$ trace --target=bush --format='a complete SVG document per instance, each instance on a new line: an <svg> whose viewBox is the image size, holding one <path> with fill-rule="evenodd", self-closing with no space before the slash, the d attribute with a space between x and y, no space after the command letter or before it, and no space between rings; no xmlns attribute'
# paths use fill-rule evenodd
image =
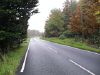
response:
<svg viewBox="0 0 100 75"><path fill-rule="evenodd" d="M59 39L65 39L66 37L66 36L62 34L62 35L59 36Z"/></svg>
<svg viewBox="0 0 100 75"><path fill-rule="evenodd" d="M71 38L75 36L75 34L68 30L66 31L64 31L61 36L62 37L67 38Z"/></svg>

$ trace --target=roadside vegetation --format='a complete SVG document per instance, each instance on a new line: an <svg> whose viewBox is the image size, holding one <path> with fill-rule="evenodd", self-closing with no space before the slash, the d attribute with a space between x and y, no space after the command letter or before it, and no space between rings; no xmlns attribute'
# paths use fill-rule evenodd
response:
<svg viewBox="0 0 100 75"><path fill-rule="evenodd" d="M63 44L69 45L74 47L78 47L78 48L90 50L90 51L94 51L99 53L100 51L100 0L79 0L79 2L78 2L75 0L66 0L66 2L65 2L63 10L57 9L53 9L50 14L45 24L45 37L48 38L47 40L58 43Z"/></svg>
<svg viewBox="0 0 100 75"><path fill-rule="evenodd" d="M15 75L15 73L17 69L18 65L19 67L20 61L25 53L28 46L29 40L29 39L25 41L21 44L21 46L15 49L13 50L15 51L12 51L5 55L3 55L3 59L5 60L1 61L0 62L0 75Z"/></svg>
<svg viewBox="0 0 100 75"><path fill-rule="evenodd" d="M60 39L58 38L43 38L48 41L49 41L60 44L69 46L78 48L83 50L87 50L95 52L100 53L100 49L94 48L88 44L84 42L85 43L83 43L79 41L75 41L75 39L73 38Z"/></svg>
<svg viewBox="0 0 100 75"><path fill-rule="evenodd" d="M0 0L0 75L14 75L14 73L18 65L21 58L25 52L25 50L27 46L27 42L23 41L27 38L27 36L28 20L33 13L38 13L38 10L34 7L37 7L38 0Z"/></svg>
<svg viewBox="0 0 100 75"><path fill-rule="evenodd" d="M20 61L25 53L28 46L29 40L29 39L25 41L22 41L24 42L20 45L21 46L17 48L7 54L3 55L3 61L0 61L0 75L15 75L15 73L17 69L18 65L19 67Z"/></svg>
<svg viewBox="0 0 100 75"><path fill-rule="evenodd" d="M4 55L8 53L14 49L15 48L19 47L20 45L27 36L28 20L33 13L37 13L38 11L38 10L34 8L37 6L38 0L24 0L26 1L22 0L1 0L0 3L0 59L2 59L2 55Z"/></svg>

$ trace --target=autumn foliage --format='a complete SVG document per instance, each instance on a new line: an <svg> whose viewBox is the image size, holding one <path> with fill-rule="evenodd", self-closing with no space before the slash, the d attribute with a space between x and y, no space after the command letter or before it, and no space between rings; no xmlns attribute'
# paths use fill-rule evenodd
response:
<svg viewBox="0 0 100 75"><path fill-rule="evenodd" d="M79 40L83 42L85 42L99 48L100 46L100 0L81 0L78 2L75 1L77 0L66 0L65 5L64 3L64 8L62 12L64 15L64 22L63 26L64 30L61 32L59 33L62 33L61 36L66 37L71 36L71 38L74 38ZM45 27L47 27L46 29L47 31L48 26ZM59 20L57 23L59 24ZM57 34L57 32L54 33ZM60 37L59 35L58 37Z"/></svg>
<svg viewBox="0 0 100 75"><path fill-rule="evenodd" d="M100 23L98 23L97 18L98 16L95 15L96 12L100 11L98 5L99 4L100 5L98 1L99 0L80 0L80 2L78 4L75 12L74 15L71 16L70 21L70 30L75 33L78 34L82 35L81 36L84 40L88 40L89 43L94 44L100 44L100 39L99 41L100 37Z"/></svg>

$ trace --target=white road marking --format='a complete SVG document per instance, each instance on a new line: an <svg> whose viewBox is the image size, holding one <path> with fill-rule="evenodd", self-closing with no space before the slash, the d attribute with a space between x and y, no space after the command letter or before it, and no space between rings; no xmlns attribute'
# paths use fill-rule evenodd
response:
<svg viewBox="0 0 100 75"><path fill-rule="evenodd" d="M57 51L50 47L48 47L49 49L56 53L57 53Z"/></svg>
<svg viewBox="0 0 100 75"><path fill-rule="evenodd" d="M100 55L99 53L89 51L85 50L82 50L89 53L92 53L96 55Z"/></svg>
<svg viewBox="0 0 100 75"><path fill-rule="evenodd" d="M30 41L28 47L26 54L25 55L25 56L23 64L21 69L20 72L23 72L25 68L26 61L29 49L30 43Z"/></svg>
<svg viewBox="0 0 100 75"><path fill-rule="evenodd" d="M51 42L57 45L60 45L61 46L73 48L79 50L90 53L93 53L97 55L100 55L100 54L95 52L84 50L86 49L82 50L78 48L73 47L66 45L61 44L53 42ZM45 42L49 42L51 41L47 41ZM45 41L44 39L43 41Z"/></svg>
<svg viewBox="0 0 100 75"><path fill-rule="evenodd" d="M73 63L74 64L87 72L92 75L96 75L94 73L83 67L72 60L69 59L69 61Z"/></svg>
<svg viewBox="0 0 100 75"><path fill-rule="evenodd" d="M100 54L99 53L95 53L95 52L93 53L100 56Z"/></svg>

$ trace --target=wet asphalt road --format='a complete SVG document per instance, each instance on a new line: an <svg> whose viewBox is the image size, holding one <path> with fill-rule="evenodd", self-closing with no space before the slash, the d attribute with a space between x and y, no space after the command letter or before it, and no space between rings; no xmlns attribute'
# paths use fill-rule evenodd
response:
<svg viewBox="0 0 100 75"><path fill-rule="evenodd" d="M71 47L58 44L57 44L50 42L35 38L31 39L29 47L29 48L26 60L25 65L23 72L20 72L22 68L23 62L21 63L19 67L20 67L17 72L16 74L19 75L100 75L100 54L97 54L93 52L90 52L86 51ZM24 59L23 60L24 62Z"/></svg>

